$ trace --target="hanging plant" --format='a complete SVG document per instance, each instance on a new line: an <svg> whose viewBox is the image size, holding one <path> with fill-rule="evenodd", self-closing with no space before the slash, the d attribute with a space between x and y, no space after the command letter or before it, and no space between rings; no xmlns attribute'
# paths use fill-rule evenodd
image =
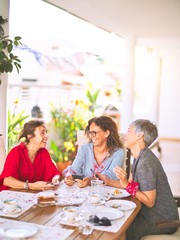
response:
<svg viewBox="0 0 180 240"><path fill-rule="evenodd" d="M15 67L18 73L21 67L20 63L21 61L18 56L15 55L11 52L13 52L13 48L14 46L18 46L22 44L20 40L21 40L21 37L17 36L15 36L13 40L8 37L10 36L4 36L5 33L3 28L2 25L8 22L8 19L3 19L2 15L1 17L0 15L0 75L3 73L13 72L13 67ZM1 78L0 80L0 85L1 83Z"/></svg>

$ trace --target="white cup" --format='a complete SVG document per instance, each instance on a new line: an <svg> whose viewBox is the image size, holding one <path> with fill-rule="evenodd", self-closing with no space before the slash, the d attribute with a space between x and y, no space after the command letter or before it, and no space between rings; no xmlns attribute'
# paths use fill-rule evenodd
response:
<svg viewBox="0 0 180 240"><path fill-rule="evenodd" d="M63 208L64 213L67 218L69 219L73 219L77 216L79 212L79 208L74 206L67 206Z"/></svg>
<svg viewBox="0 0 180 240"><path fill-rule="evenodd" d="M101 194L96 193L92 193L90 196L90 199L91 203L99 203L101 200L101 196L102 198Z"/></svg>
<svg viewBox="0 0 180 240"><path fill-rule="evenodd" d="M3 208L5 212L10 213L14 212L17 208L18 204L16 200L14 199L7 199L9 200L4 200L3 203Z"/></svg>

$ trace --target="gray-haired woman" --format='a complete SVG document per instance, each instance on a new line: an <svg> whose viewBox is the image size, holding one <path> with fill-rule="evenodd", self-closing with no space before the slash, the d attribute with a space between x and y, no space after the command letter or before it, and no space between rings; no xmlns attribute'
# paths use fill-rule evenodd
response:
<svg viewBox="0 0 180 240"><path fill-rule="evenodd" d="M148 120L140 119L134 121L130 124L124 140L125 147L129 148L134 158L132 169L132 173L131 178L127 180L126 174L121 167L115 167L114 171L117 177L119 178L121 186L125 188L131 195L141 201L142 207L139 213L131 225L127 232L127 236L126 240L140 240L141 237L152 234L164 234L162 233L170 234L176 231L177 228L157 229L155 224L157 220L164 219L173 220L178 219L178 214L177 207L170 188L167 177L160 162L153 152L148 148L157 137L158 133L156 125Z"/></svg>

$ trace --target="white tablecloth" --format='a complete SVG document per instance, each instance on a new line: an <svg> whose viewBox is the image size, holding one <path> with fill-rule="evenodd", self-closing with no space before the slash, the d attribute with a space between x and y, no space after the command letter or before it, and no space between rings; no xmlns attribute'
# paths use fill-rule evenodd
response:
<svg viewBox="0 0 180 240"><path fill-rule="evenodd" d="M28 238L25 239L27 240L64 240L71 235L74 230L67 229L63 229L61 226L57 227L52 227L40 225L32 223L28 223L19 221L11 220L3 218L0 218L0 233L2 228L3 229L11 227L11 228L21 226L35 226L38 228L38 232L33 236ZM0 235L0 240L6 240L8 239Z"/></svg>
<svg viewBox="0 0 180 240"><path fill-rule="evenodd" d="M72 201L76 201L76 197L77 197L79 192L85 192L89 193L90 191L90 187L88 187L81 189L74 185L71 187L68 186L63 183L62 182L60 188L56 191L59 197L63 199L63 198L67 199L71 197ZM94 229L111 232L116 232L121 228L124 223L132 213L135 210L133 209L127 211L123 211L124 215L123 217L118 219L114 220L111 221L112 226L94 226ZM60 223L63 224L67 225L78 226L80 222L76 221L72 221L68 222L66 219L62 218L61 217ZM90 205L90 203L88 203L88 199L87 199L84 204L85 204L87 209L91 210L95 215L96 211L96 208L99 208L99 206ZM113 192L115 188L109 187L104 186L104 188L103 190L107 192ZM124 196L124 192L123 191L122 197ZM83 208L83 205L80 207ZM100 206L103 207L103 206L104 205ZM119 211L118 208L117 211Z"/></svg>
<svg viewBox="0 0 180 240"><path fill-rule="evenodd" d="M0 192L0 216L15 218L19 217L22 214L34 205L36 197L36 194L23 192L16 192L5 190ZM3 212L3 206L2 204L4 200L8 200L11 199L16 199L18 203L18 204L22 210L21 211L17 213L9 214Z"/></svg>

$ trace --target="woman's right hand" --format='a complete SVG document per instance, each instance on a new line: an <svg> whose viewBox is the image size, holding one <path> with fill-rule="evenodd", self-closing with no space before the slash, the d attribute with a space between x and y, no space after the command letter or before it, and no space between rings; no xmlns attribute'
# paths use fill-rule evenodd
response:
<svg viewBox="0 0 180 240"><path fill-rule="evenodd" d="M71 176L73 175L69 175L65 177L64 180L65 184L69 186L72 186L75 182L73 177Z"/></svg>
<svg viewBox="0 0 180 240"><path fill-rule="evenodd" d="M49 183L42 181L38 181L36 182L27 184L29 185L29 189L34 190L43 190L41 191L46 190L51 190L56 189L56 186L55 186L50 183Z"/></svg>

